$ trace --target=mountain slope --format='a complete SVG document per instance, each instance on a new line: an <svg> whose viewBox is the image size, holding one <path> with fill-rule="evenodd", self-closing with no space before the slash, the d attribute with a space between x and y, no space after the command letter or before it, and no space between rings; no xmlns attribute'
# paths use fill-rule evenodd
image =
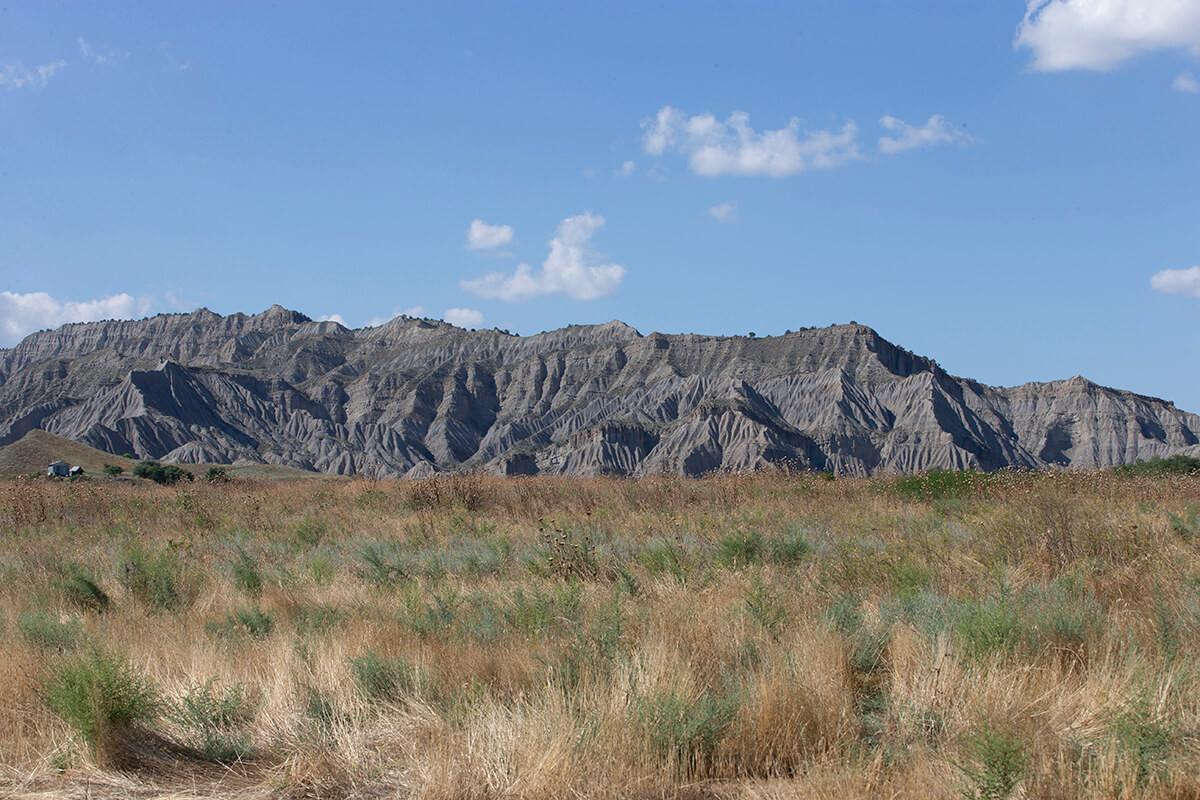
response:
<svg viewBox="0 0 1200 800"><path fill-rule="evenodd" d="M853 324L764 338L642 334L620 322L567 328L527 337L460 329L445 323L400 317L380 327L352 330L275 306L260 314L223 317L206 310L140 320L75 324L31 335L11 350L0 350L0 446L38 428L105 450L179 462L271 463L330 473L394 477L476 465L507 474L698 474L717 469L749 470L774 462L853 474L935 468L1079 466L1098 467L1197 449L1200 419L1160 400L1097 386L1081 379L1003 389L949 376L933 362L896 347L865 326Z"/></svg>

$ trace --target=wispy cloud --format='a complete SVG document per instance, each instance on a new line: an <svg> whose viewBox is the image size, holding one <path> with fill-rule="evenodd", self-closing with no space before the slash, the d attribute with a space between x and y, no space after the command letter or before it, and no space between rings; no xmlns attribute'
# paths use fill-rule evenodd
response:
<svg viewBox="0 0 1200 800"><path fill-rule="evenodd" d="M126 51L120 51L107 46L103 54L87 43L83 37L78 37L78 44L80 55L83 61L94 66L114 66L129 57L130 53Z"/></svg>
<svg viewBox="0 0 1200 800"><path fill-rule="evenodd" d="M626 160L622 164L620 168L614 171L614 175L621 177L627 177L633 174L636 165L634 161L630 160Z"/></svg>
<svg viewBox="0 0 1200 800"><path fill-rule="evenodd" d="M878 144L881 153L887 155L895 154L914 148L953 143L968 144L972 142L972 137L948 123L942 115L934 114L922 127L916 127L890 115L886 115L880 119L880 125L893 135L880 137Z"/></svg>
<svg viewBox="0 0 1200 800"><path fill-rule="evenodd" d="M118 294L94 300L76 301L65 298L60 300L45 292L19 293L0 291L0 346L12 346L31 333L43 329L54 328L70 322L87 322L108 319L128 319L146 315L158 304L150 297L137 298L125 293Z"/></svg>
<svg viewBox="0 0 1200 800"><path fill-rule="evenodd" d="M1171 87L1176 91L1184 93L1200 93L1200 84L1189 72L1185 72L1178 75L1174 80Z"/></svg>
<svg viewBox="0 0 1200 800"><path fill-rule="evenodd" d="M1046 71L1077 69L1110 70L1141 54L1158 50L1186 48L1194 54L1200 54L1200 3L1195 0L1029 0L1026 13L1016 32L1014 48L1029 48L1033 56L1032 69Z"/></svg>
<svg viewBox="0 0 1200 800"><path fill-rule="evenodd" d="M493 272L479 278L460 281L462 288L481 297L511 301L520 301L543 295L562 294L577 300L590 300L614 293L627 271L619 264L595 263L600 257L590 249L590 238L605 222L604 218L587 212L563 220L550 242L550 252L539 272L524 262L519 264L513 274Z"/></svg>
<svg viewBox="0 0 1200 800"><path fill-rule="evenodd" d="M1169 294L1179 294L1194 297L1200 297L1200 266L1193 266L1188 269L1169 269L1160 271L1151 277L1150 282L1151 288L1156 291Z"/></svg>
<svg viewBox="0 0 1200 800"><path fill-rule="evenodd" d="M345 319L339 314L336 313L332 314L322 315L318 317L318 321L333 321L343 326L348 328L349 326Z"/></svg>
<svg viewBox="0 0 1200 800"><path fill-rule="evenodd" d="M708 212L714 219L721 223L728 223L735 222L737 218L737 210L736 203L731 201L719 204L710 208Z"/></svg>
<svg viewBox="0 0 1200 800"><path fill-rule="evenodd" d="M451 324L461 328L477 328L483 323L484 317L483 312L471 309L458 307L446 309L443 313L442 319Z"/></svg>
<svg viewBox="0 0 1200 800"><path fill-rule="evenodd" d="M495 249L510 244L514 238L514 231L512 227L507 225L490 225L479 219L474 219L467 230L467 250L476 250Z"/></svg>
<svg viewBox="0 0 1200 800"><path fill-rule="evenodd" d="M26 88L45 88L53 76L61 69L67 66L67 61L59 60L54 62L29 69L20 61L0 67L0 87L4 87L10 90Z"/></svg>
<svg viewBox="0 0 1200 800"><path fill-rule="evenodd" d="M643 148L647 154L658 157L673 151L687 158L691 171L702 176L737 175L763 175L781 177L812 169L832 168L861 158L857 143L858 128L852 121L835 130L805 130L798 119L792 118L784 128L759 132L750 127L748 114L736 110L723 122L708 113L690 116L672 106L663 106L655 117L642 120Z"/></svg>

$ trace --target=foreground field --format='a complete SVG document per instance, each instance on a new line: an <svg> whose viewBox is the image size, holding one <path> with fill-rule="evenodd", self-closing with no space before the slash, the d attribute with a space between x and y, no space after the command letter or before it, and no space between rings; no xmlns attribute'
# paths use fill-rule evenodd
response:
<svg viewBox="0 0 1200 800"><path fill-rule="evenodd" d="M191 797L652 798L917 797L1200 798L1200 477L1056 473L827 480L802 474L623 481L452 477L412 483L248 482L161 487L124 482L0 482L0 628L8 645L0 674L0 793L21 797Z"/></svg>

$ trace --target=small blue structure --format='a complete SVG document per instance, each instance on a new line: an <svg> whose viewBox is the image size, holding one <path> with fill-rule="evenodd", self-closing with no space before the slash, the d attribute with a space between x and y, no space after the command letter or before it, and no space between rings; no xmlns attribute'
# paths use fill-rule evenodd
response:
<svg viewBox="0 0 1200 800"><path fill-rule="evenodd" d="M56 461L48 464L47 477L67 477L69 473L70 467L68 463L63 461Z"/></svg>

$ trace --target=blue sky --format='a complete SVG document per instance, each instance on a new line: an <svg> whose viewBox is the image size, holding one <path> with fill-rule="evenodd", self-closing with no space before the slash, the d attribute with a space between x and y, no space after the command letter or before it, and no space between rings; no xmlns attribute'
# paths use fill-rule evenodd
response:
<svg viewBox="0 0 1200 800"><path fill-rule="evenodd" d="M1200 295L1200 0L1053 0L1047 2L839 2L797 3L10 3L0 11L0 347L66 321L192 310L256 313L275 303L360 328L405 313L528 334L572 324L623 320L643 331L763 335L854 320L960 374L999 385L1082 376L1163 398L1200 413L1196 336Z"/></svg>

